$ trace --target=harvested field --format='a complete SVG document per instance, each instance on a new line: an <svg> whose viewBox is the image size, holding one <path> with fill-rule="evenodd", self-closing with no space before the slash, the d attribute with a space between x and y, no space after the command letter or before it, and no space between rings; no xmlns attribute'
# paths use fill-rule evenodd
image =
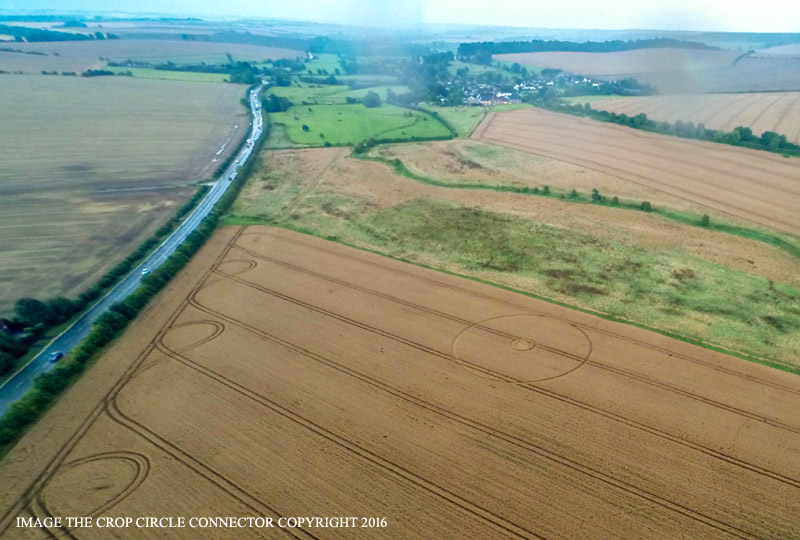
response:
<svg viewBox="0 0 800 540"><path fill-rule="evenodd" d="M800 378L489 286L426 270L281 229L223 230L112 349L22 440L0 466L1 538L46 538L57 531L15 529L17 515L174 516L385 516L388 526L378 530L317 528L237 530L237 537L482 539L489 538L797 538L796 516L800 508L800 423L794 413L800 403ZM234 534L223 529L183 530L181 537L223 538ZM118 537L158 537L159 529L122 529ZM105 529L81 529L80 538L107 538Z"/></svg>
<svg viewBox="0 0 800 540"><path fill-rule="evenodd" d="M0 133L0 205L4 219L0 228L0 314L6 314L11 302L22 296L42 296L79 293L155 230L195 190L187 184L206 179L235 146L247 127L247 114L239 102L245 90L241 85L205 84L123 78L98 78L7 76L0 90L4 129Z"/></svg>
<svg viewBox="0 0 800 540"><path fill-rule="evenodd" d="M741 58L734 64L739 53L732 51L677 49L641 49L630 51L606 53L558 52L495 55L496 59L540 68L549 67L603 79L635 78L639 81L656 86L661 93L755 92L800 90L800 57L784 56L750 56Z"/></svg>
<svg viewBox="0 0 800 540"><path fill-rule="evenodd" d="M660 206L700 214L706 213L730 219L727 215L710 208L664 192L647 185L636 183L616 175L545 156L483 142L472 139L422 143L415 143L381 146L374 150L374 154L387 159L400 158L412 172L453 183L455 185L467 183L536 187L548 186L555 189L566 190L575 189L585 194L596 188L604 195L626 197L636 200L648 200Z"/></svg>
<svg viewBox="0 0 800 540"><path fill-rule="evenodd" d="M574 98L570 101L581 103L588 101L595 108L632 116L643 112L652 120L674 122L679 121L703 124L708 128L726 131L732 131L735 127L742 126L750 127L755 134L760 136L764 131L773 131L786 136L789 142L800 143L800 92L763 93L647 96L613 98L608 97Z"/></svg>
<svg viewBox="0 0 800 540"><path fill-rule="evenodd" d="M473 135L475 139L554 158L612 174L756 223L795 234L800 232L800 161L765 152L700 141L692 141L634 130L625 127L537 109L490 114Z"/></svg>
<svg viewBox="0 0 800 540"><path fill-rule="evenodd" d="M39 74L42 70L51 71L80 71L105 66L106 60L119 61L130 59L158 63L166 62L183 63L215 63L227 61L227 54L231 54L236 60L251 61L262 61L267 59L290 58L304 55L303 51L258 46L254 45L214 42L154 40L105 40L93 41L13 43L13 48L25 52L42 52L46 56L18 53L0 52L0 70L15 72L20 71L31 74Z"/></svg>

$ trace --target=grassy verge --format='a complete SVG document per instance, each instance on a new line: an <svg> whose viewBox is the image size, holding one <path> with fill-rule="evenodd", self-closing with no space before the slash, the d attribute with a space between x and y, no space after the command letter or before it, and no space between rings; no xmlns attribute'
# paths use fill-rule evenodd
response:
<svg viewBox="0 0 800 540"><path fill-rule="evenodd" d="M511 185L501 185L478 183L457 183L436 179L415 173L409 170L399 158L387 159L371 154L352 154L356 158L378 162L387 165L398 175L433 186L458 189L489 190L560 199L569 202L581 204L591 204L633 211L645 211L685 225L695 226L766 243L800 259L800 246L791 236L710 220L706 223L700 215L644 204L647 201L636 201L605 196L599 193L583 193L572 190L558 190L547 187L523 187Z"/></svg>

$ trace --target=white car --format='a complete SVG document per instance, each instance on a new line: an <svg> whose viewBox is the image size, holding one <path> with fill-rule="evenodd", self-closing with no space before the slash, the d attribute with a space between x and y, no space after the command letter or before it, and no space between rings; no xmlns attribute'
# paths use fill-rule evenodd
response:
<svg viewBox="0 0 800 540"><path fill-rule="evenodd" d="M141 275L144 276L148 275L151 272L149 268L143 268L141 272Z"/></svg>

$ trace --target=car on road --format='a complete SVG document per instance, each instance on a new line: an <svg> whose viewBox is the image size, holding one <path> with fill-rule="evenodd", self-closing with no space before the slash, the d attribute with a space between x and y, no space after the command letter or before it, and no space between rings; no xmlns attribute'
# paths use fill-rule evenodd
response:
<svg viewBox="0 0 800 540"><path fill-rule="evenodd" d="M55 351L50 354L49 361L52 363L56 362L64 356L63 352L59 351Z"/></svg>
<svg viewBox="0 0 800 540"><path fill-rule="evenodd" d="M151 272L149 268L143 268L141 272L141 275L144 276L148 275Z"/></svg>

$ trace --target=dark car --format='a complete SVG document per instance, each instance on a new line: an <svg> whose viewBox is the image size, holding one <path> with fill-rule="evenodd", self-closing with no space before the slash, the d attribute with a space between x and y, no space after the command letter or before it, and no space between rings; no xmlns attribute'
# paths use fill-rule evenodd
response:
<svg viewBox="0 0 800 540"><path fill-rule="evenodd" d="M50 354L49 362L56 362L64 356L63 352L59 351L56 351Z"/></svg>

